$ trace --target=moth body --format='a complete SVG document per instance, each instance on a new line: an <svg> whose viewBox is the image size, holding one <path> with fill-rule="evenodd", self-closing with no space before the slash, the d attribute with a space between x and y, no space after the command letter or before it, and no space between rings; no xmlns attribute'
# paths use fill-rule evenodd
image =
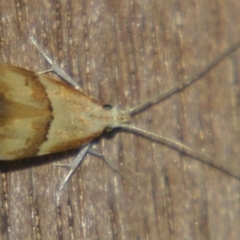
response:
<svg viewBox="0 0 240 240"><path fill-rule="evenodd" d="M56 80L43 75L39 75L31 71L5 64L0 64L0 160L13 160L63 151L71 149L78 148L82 145L89 142L102 134L107 127L113 128L119 126L129 118L124 114L120 113L114 108L110 110L106 110L97 102L79 90L75 89L70 85L61 81Z"/></svg>

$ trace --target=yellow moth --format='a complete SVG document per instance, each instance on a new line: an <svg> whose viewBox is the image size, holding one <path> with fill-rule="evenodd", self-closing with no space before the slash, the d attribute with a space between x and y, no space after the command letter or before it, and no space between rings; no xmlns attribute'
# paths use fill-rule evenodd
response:
<svg viewBox="0 0 240 240"><path fill-rule="evenodd" d="M106 129L120 127L135 132L176 148L196 158L200 158L206 162L212 161L212 157L206 155L200 151L196 151L181 143L147 131L142 130L129 124L131 116L169 96L175 92L189 85L198 79L211 69L223 59L240 46L239 42L224 52L214 61L193 78L184 80L167 91L159 94L137 106L128 110L123 111L119 111L115 108L110 109L106 109L93 99L85 94L80 90L70 85L75 83L63 71L56 66L42 50L32 38L33 43L50 63L54 71L64 78L68 83L50 78L50 77L17 67L2 63L0 65L0 160L13 160L59 152L84 146L71 170L61 186L62 188L76 167L83 158L87 151L94 151L89 148L91 141L102 134ZM103 157L99 152L94 153Z"/></svg>

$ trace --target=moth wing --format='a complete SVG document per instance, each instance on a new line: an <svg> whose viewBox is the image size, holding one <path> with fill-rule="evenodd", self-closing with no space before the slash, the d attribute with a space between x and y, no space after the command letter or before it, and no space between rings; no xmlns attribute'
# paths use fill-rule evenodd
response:
<svg viewBox="0 0 240 240"><path fill-rule="evenodd" d="M38 147L44 140L46 136L47 127L52 118L51 113L51 105L50 105L43 86L38 80L38 76L32 72L24 69L4 64L0 64L0 160L11 160L36 155L38 151Z"/></svg>
<svg viewBox="0 0 240 240"><path fill-rule="evenodd" d="M79 147L83 144L88 142L100 135L108 125L111 114L104 110L97 102L80 91L75 89L68 84L40 75L24 69L4 64L0 64L0 160L12 160L63 151Z"/></svg>

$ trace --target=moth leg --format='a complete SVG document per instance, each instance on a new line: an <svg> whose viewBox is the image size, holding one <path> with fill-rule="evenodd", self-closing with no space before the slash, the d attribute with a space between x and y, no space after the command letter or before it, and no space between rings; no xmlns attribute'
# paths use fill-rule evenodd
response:
<svg viewBox="0 0 240 240"><path fill-rule="evenodd" d="M118 166L108 159L105 155L98 151L92 148L89 148L88 150L88 154L89 153L98 157L104 160L111 169L115 172L116 172L128 182L133 185L134 185L121 171Z"/></svg>
<svg viewBox="0 0 240 240"><path fill-rule="evenodd" d="M70 169L68 173L61 184L60 187L57 197L57 203L59 204L60 200L61 192L65 186L69 179L83 159L87 152L88 152L103 159L108 165L111 169L119 174L124 178L126 179L126 177L121 173L120 169L105 156L101 153L91 148L89 148L91 144L89 144L82 148L74 161L71 165L57 164L53 164L56 166L65 167L69 167ZM30 40L31 40L33 44L43 56L51 66L51 68L41 72L39 72L39 74L43 74L49 72L54 72L57 74L64 80L75 87L75 88L80 89L80 86L62 69L56 64L53 61L46 53L31 35Z"/></svg>
<svg viewBox="0 0 240 240"><path fill-rule="evenodd" d="M58 190L57 197L57 203L58 207L60 205L60 201L61 193L63 189L73 173L74 173L77 168L84 158L90 147L91 143L90 143L82 147L74 161L72 163L70 169L68 173L60 185L59 192Z"/></svg>
<svg viewBox="0 0 240 240"><path fill-rule="evenodd" d="M52 165L57 167L61 167L70 168L71 166L71 164L63 164L57 163L53 163Z"/></svg>
<svg viewBox="0 0 240 240"><path fill-rule="evenodd" d="M109 166L112 170L118 173L124 178L126 179L124 175L121 173L120 169L105 156L101 153L94 149L90 148L91 143L90 143L81 148L81 149L76 157L72 163L73 164L54 164L54 166L62 167L66 167L70 168L70 169L65 177L61 183L60 186L59 190L57 194L57 204L59 207L60 201L60 199L62 191L72 175L76 170L84 158L87 153L89 153L99 157L103 159Z"/></svg>
<svg viewBox="0 0 240 240"><path fill-rule="evenodd" d="M83 159L86 153L89 153L100 158L104 160L111 169L115 172L116 172L127 181L131 183L132 184L130 180L122 173L118 166L108 159L105 155L98 151L94 149L89 147L88 149L84 151L84 154L81 159L80 159L79 155L83 153L80 151L78 155L72 164L53 164L54 166L61 167L65 167L70 168L70 169L67 175L61 184L59 191L59 198L61 193L61 192L64 187L71 176L79 165ZM82 148L81 150L83 150Z"/></svg>
<svg viewBox="0 0 240 240"><path fill-rule="evenodd" d="M43 56L51 66L51 69L49 69L45 71L38 73L41 74L52 71L56 73L58 75L64 80L75 87L75 88L80 89L80 87L67 73L56 64L53 61L40 46L32 36L31 35L30 40L31 40L33 44Z"/></svg>

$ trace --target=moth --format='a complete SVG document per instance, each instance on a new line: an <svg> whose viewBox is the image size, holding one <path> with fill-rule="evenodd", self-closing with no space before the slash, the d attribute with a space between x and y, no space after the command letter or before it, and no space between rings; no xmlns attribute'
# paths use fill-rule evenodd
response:
<svg viewBox="0 0 240 240"><path fill-rule="evenodd" d="M22 68L10 65L4 63L0 63L0 160L8 161L49 154L77 148L83 146L60 188L61 190L65 184L85 155L89 151L102 157L117 171L119 170L111 164L106 157L90 148L90 143L108 129L121 128L126 129L162 143L169 145L194 157L209 163L213 158L193 149L182 143L151 132L145 131L129 124L130 120L132 116L170 96L175 92L187 87L208 72L222 60L240 46L240 41L225 51L216 59L193 78L184 80L170 89L162 93L158 94L150 99L128 110L120 111L114 107L110 109L104 107L92 98L83 93L70 77L62 70L54 64L33 38L33 43L52 66L52 70L62 77L66 82L56 80L45 75L36 73Z"/></svg>

